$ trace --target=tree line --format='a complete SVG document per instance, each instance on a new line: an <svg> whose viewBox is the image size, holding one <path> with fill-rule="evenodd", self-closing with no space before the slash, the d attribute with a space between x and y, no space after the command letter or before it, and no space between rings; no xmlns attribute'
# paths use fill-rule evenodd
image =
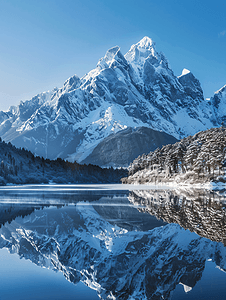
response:
<svg viewBox="0 0 226 300"><path fill-rule="evenodd" d="M39 183L48 183L50 182L59 183L115 183L120 182L120 178L127 175L127 171L123 169L103 168L96 165L83 165L76 162L69 162L59 158L55 160L46 159L42 157L36 156L31 152L23 148L17 148L10 143L5 143L0 137L0 184L4 185L8 183L18 184Z"/></svg>

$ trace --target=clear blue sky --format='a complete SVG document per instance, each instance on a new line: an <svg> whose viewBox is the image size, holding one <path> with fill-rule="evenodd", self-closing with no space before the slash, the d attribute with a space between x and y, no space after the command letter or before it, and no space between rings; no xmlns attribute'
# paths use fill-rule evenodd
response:
<svg viewBox="0 0 226 300"><path fill-rule="evenodd" d="M200 80L206 97L211 97L214 92L226 84L226 1L192 0L138 0L8 0L0 0L0 110L6 109L11 105L19 104L20 100L29 99L37 93L61 86L66 79L75 74L81 77L95 67L98 61L109 48L116 45L120 46L124 55L132 45L147 35L155 41L157 50L165 54L175 74L180 75L183 68L189 69Z"/></svg>

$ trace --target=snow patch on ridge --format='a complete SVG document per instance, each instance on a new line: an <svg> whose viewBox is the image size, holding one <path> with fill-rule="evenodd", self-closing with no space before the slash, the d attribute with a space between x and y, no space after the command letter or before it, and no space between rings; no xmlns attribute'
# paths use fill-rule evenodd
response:
<svg viewBox="0 0 226 300"><path fill-rule="evenodd" d="M186 69L185 67L182 71L182 73L178 78L180 77L188 74L191 73L190 70Z"/></svg>

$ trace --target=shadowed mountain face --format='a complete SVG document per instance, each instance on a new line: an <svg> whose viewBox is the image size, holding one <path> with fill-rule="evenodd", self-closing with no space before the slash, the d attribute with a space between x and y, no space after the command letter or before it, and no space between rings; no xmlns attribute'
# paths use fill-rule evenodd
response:
<svg viewBox="0 0 226 300"><path fill-rule="evenodd" d="M159 132L149 128L145 127L140 127L136 129L130 128L125 129L114 134L110 135L97 145L93 151L82 163L90 164L89 163L101 166L114 166L112 167L128 166L135 158L141 154L150 152L155 150L155 149L164 145L172 144L178 141L172 136L163 132Z"/></svg>
<svg viewBox="0 0 226 300"><path fill-rule="evenodd" d="M76 284L81 280L88 286L96 290L98 295L103 299L166 299L170 299L174 290L179 283L183 284L186 290L192 289L201 278L205 267L206 260L211 259L221 269L226 271L226 249L223 244L206 239L219 240L223 230L218 234L219 229L224 219L224 207L219 196L211 194L209 199L209 194L201 194L207 200L203 201L195 199L193 206L188 194L183 195L183 206L179 195L167 192L160 192L157 198L157 192L137 191L130 193L129 199L122 194L103 196L92 202L80 202L57 208L52 206L30 212L14 219L10 218L10 224L6 223L0 230L0 248L8 248L10 252L30 260L37 265L46 267L50 269L62 271L66 279ZM167 224L160 220L155 219L150 213L161 217L164 221L178 223L190 230L184 230L179 224ZM200 228L198 228L195 219L200 214ZM197 229L203 229L204 234L200 234ZM212 238L215 230L216 239ZM198 235L190 231L197 231ZM155 205L149 205L153 201Z"/></svg>
<svg viewBox="0 0 226 300"><path fill-rule="evenodd" d="M96 67L80 79L75 75L66 80L62 88L56 88L52 91L39 94L31 99L21 103L16 107L10 107L7 112L0 112L0 136L7 142L12 142L15 146L27 148L37 155L52 159L60 157L72 161L80 162L86 159L100 142L104 143L105 139L111 134L127 128L147 127L160 132L165 132L178 139L221 124L225 117L225 113L220 110L225 102L225 94L222 93L208 101L204 99L202 88L199 82L192 73L186 73L177 78L170 68L166 58L162 53L156 51L155 43L149 37L144 37L142 40L132 46L124 57L119 47L110 48L104 57L100 59Z"/></svg>

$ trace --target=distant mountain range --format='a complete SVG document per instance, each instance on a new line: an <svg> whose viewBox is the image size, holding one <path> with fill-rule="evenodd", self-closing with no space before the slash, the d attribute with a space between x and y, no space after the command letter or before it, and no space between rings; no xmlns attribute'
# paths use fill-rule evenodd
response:
<svg viewBox="0 0 226 300"><path fill-rule="evenodd" d="M87 161L91 162L96 161L101 165L108 165L117 166L120 160L120 165L128 166L128 161L136 158L139 138L134 140L134 130L142 139L142 128L148 128L160 132L164 132L178 139L194 134L198 131L220 125L226 118L226 85L220 90L208 101L204 99L203 93L200 83L190 71L184 70L181 76L176 77L170 67L164 55L156 51L154 42L149 37L144 37L141 41L131 47L124 57L117 46L109 49L104 57L99 60L97 67L80 79L75 75L68 79L60 89L56 88L52 91L39 94L30 100L21 103L16 107L10 107L7 112L0 111L0 135L6 142L10 142L19 147L24 147L37 155L52 159L61 158L79 162ZM114 140L113 153L117 150L124 136L123 130L127 130L127 146L130 153L129 159L111 155L111 162L103 158L108 150L109 138ZM151 138L152 133L146 130L146 135L150 135L145 141L149 140L149 149L144 151L150 151L157 142ZM103 152L97 152L100 147Z"/></svg>

